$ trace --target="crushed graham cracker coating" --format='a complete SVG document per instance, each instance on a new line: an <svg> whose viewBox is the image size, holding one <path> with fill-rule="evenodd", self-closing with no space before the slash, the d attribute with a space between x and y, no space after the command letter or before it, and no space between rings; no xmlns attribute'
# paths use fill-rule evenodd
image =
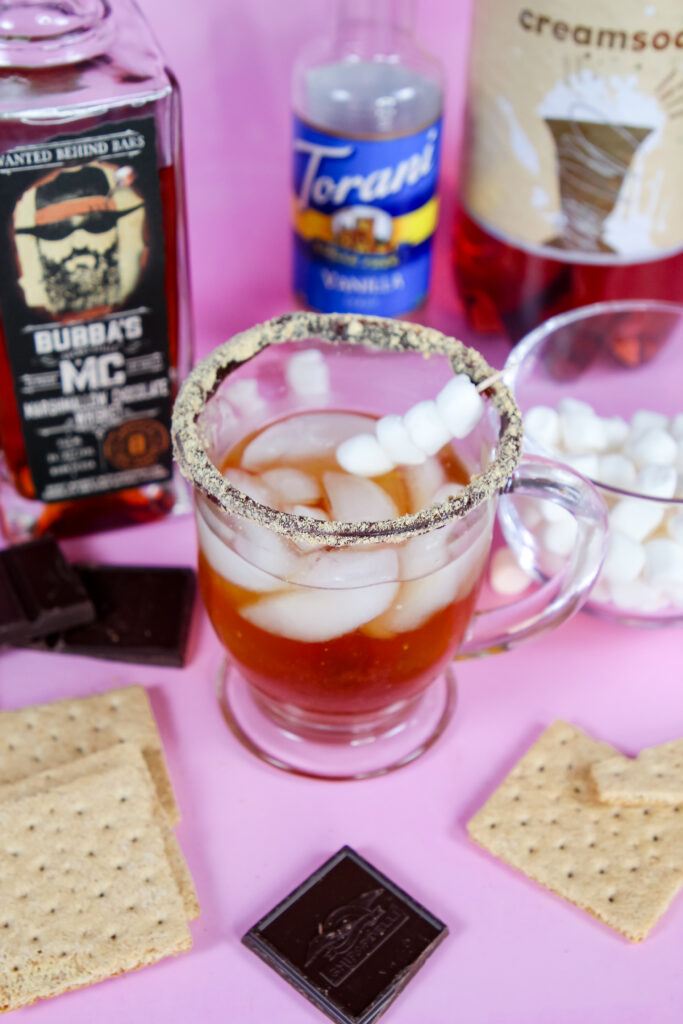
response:
<svg viewBox="0 0 683 1024"><path fill-rule="evenodd" d="M421 352L426 358L435 353L447 357L455 374L466 373L476 385L496 373L478 352L441 332L409 322L351 314L323 314L311 312L287 313L244 331L219 346L195 367L181 387L173 412L172 429L175 457L182 473L198 491L224 512L246 518L288 537L333 548L357 544L397 543L462 517L503 490L522 457L522 416L509 388L498 378L482 394L500 416L500 430L494 461L480 474L474 475L462 492L442 503L394 519L372 522L322 521L273 509L258 503L229 483L208 456L206 442L197 423L206 404L229 374L270 345L300 340L319 339L326 343L360 345L372 350Z"/></svg>

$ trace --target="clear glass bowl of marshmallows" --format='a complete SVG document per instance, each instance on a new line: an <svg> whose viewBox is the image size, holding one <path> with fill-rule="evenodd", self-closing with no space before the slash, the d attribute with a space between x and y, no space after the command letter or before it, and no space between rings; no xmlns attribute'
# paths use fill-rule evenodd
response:
<svg viewBox="0 0 683 1024"><path fill-rule="evenodd" d="M511 387L524 417L525 447L529 452L568 464L597 487L607 506L609 523L607 549L602 569L585 607L598 615L636 625L683 624L683 305L637 300L593 304L552 318L524 338L510 353L503 376ZM541 499L522 498L504 502L499 517L508 546L523 559L522 568L537 578L549 577L572 548L574 525L571 515Z"/></svg>

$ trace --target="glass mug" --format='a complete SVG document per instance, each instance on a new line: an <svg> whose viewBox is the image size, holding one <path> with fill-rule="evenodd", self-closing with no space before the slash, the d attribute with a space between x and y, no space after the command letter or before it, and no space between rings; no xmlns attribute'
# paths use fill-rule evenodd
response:
<svg viewBox="0 0 683 1024"><path fill-rule="evenodd" d="M600 569L605 542L605 506L591 485L568 469L543 459L521 461L521 417L509 390L478 353L434 330L378 318L293 312L247 331L220 346L195 368L182 387L174 409L173 434L177 462L194 489L201 594L215 630L230 656L219 680L219 700L228 724L244 745L274 766L309 776L348 779L383 774L415 759L441 735L455 707L452 659L500 651L558 625L580 606ZM477 611L475 606L490 550L498 496L504 494L546 497L572 512L577 522L576 545L562 570L532 596L495 610ZM360 433L372 433L379 416L404 413L418 401L433 397L457 373L483 384L484 415L467 437L447 443L424 461L369 477L343 471L335 458L338 444Z"/></svg>

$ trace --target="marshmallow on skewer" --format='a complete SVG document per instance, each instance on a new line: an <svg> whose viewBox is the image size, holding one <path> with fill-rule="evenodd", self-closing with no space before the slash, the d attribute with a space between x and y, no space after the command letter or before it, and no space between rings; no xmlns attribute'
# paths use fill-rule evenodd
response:
<svg viewBox="0 0 683 1024"><path fill-rule="evenodd" d="M435 400L424 400L417 403L401 417L393 415L384 417L377 422L374 434L361 434L344 441L337 449L337 461L347 472L362 476L375 476L388 471L398 465L419 465L442 448L452 437L461 438L470 433L483 414L484 404L477 387L466 375L462 374L454 378L444 387ZM490 379L478 386L488 386Z"/></svg>

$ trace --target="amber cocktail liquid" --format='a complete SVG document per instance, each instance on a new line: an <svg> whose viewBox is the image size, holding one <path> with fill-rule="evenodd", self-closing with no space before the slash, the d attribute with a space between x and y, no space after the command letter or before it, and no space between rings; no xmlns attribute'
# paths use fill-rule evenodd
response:
<svg viewBox="0 0 683 1024"><path fill-rule="evenodd" d="M216 632L248 681L269 706L293 705L333 730L407 702L419 695L452 658L470 620L490 540L488 529L454 559L449 557L447 531L363 550L306 548L273 534L268 538L269 553L260 550L259 528L253 525L228 548L216 536L199 509L199 570L202 595ZM383 476L367 479L342 471L335 457L336 446L350 436L373 429L371 417L347 412L322 411L294 414L246 438L231 450L221 468L229 481L262 504L314 518L353 521L397 518L459 492L470 476L449 445L421 466L398 467ZM256 567L270 564L273 576Z"/></svg>

